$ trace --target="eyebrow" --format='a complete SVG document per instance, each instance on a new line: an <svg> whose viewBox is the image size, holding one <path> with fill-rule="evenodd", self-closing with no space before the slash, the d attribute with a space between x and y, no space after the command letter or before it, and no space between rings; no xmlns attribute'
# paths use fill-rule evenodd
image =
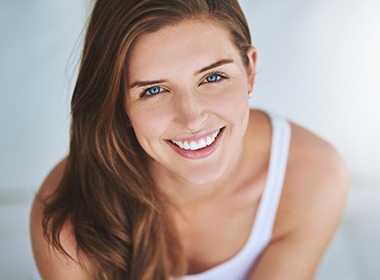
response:
<svg viewBox="0 0 380 280"><path fill-rule="evenodd" d="M153 80L151 81L137 81L132 83L129 87L131 89L135 87L145 87L153 84L157 84L166 82L169 80Z"/></svg>
<svg viewBox="0 0 380 280"><path fill-rule="evenodd" d="M206 66L195 73L195 74L199 74L206 71L214 68L219 67L223 65L232 63L235 61L232 59L221 59L217 61L207 66Z"/></svg>
<svg viewBox="0 0 380 280"><path fill-rule="evenodd" d="M223 65L232 63L235 61L232 59L221 59L217 61L207 66L206 66L195 72L195 75L197 75L204 72L214 68L219 67ZM168 82L168 80L165 80L161 79L162 80L141 81L137 81L132 83L129 87L131 89L135 87L145 87L150 85L164 83L164 82Z"/></svg>

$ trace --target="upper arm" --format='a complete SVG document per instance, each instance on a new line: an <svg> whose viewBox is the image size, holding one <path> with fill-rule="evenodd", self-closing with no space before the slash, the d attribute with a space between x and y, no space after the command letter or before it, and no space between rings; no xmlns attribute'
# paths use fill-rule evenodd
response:
<svg viewBox="0 0 380 280"><path fill-rule="evenodd" d="M313 279L321 259L339 225L348 191L349 181L347 170L340 157L332 147L323 141L295 126L290 154L287 175L285 180L283 192L277 215L272 241L260 257L253 269L251 279L290 279L294 280Z"/></svg>
<svg viewBox="0 0 380 280"><path fill-rule="evenodd" d="M33 254L37 267L42 279L64 280L71 279L90 279L89 275L78 262L75 238L73 236L69 223L64 226L59 237L64 248L73 258L73 260L59 252L46 241L43 235L42 223L44 206L41 200L49 196L57 187L62 177L64 169L65 161L61 161L51 172L47 177L41 187L33 203L30 218L30 231Z"/></svg>

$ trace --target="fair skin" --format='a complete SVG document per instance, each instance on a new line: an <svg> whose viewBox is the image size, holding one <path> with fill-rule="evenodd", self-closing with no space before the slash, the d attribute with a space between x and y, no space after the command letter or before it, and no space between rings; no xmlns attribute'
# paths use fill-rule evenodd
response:
<svg viewBox="0 0 380 280"><path fill-rule="evenodd" d="M132 50L128 70L128 83L130 87L127 95L126 108L139 143L152 158L151 171L158 185L171 186L163 188L175 202L184 198L189 199L194 193L194 186L198 186L195 191L220 191L219 186L227 185L230 178L236 176L236 167L242 163L243 137L247 127L249 116L248 93L253 88L255 51L252 47L249 51L250 64L248 69L242 64L240 55L224 30L218 26L199 22L184 23L167 27L141 38ZM220 131L213 144L197 151L180 149L171 141L192 142L199 143ZM149 94L149 89L159 91L159 94ZM149 81L154 81L147 86L142 86L142 80L145 85ZM147 90L146 95L141 99L140 94ZM152 48L155 42L159 42L159 47ZM174 64L173 61L182 61Z"/></svg>
<svg viewBox="0 0 380 280"><path fill-rule="evenodd" d="M225 30L219 24L194 21L188 21L172 26L165 27L153 33L142 36L133 47L128 68L128 89L125 107L140 144L151 158L150 171L157 184L173 203L177 212L173 213L189 266L188 274L202 272L231 258L243 247L250 233L264 185L268 169L271 137L271 124L265 113L248 109L248 92L253 89L256 55L255 48L248 49L249 66L244 65L238 51ZM292 123L291 145L285 181L271 241L253 268L250 279L312 279L322 255L338 226L348 188L348 177L344 165L334 149L321 139ZM79 265L55 252L48 254L49 247L41 235L42 204L36 199L32 211L31 228L34 253L38 267L44 279L89 279L88 275ZM54 191L62 176L65 164L64 160L48 176L39 193L43 197ZM75 242L69 223L62 232L63 245L73 257L77 258ZM183 147L185 142L198 144L190 149ZM196 150L203 145L209 145L200 150ZM90 270L91 264L85 264Z"/></svg>

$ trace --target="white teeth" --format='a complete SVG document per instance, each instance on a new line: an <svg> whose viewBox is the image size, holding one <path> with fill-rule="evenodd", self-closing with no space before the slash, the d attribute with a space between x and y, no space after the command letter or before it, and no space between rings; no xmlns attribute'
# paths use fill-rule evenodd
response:
<svg viewBox="0 0 380 280"><path fill-rule="evenodd" d="M209 135L206 140L206 144L209 145L213 142L213 137L212 139Z"/></svg>
<svg viewBox="0 0 380 280"><path fill-rule="evenodd" d="M181 148L188 150L190 149L190 146L188 142L186 140L183 144L183 147Z"/></svg>
<svg viewBox="0 0 380 280"><path fill-rule="evenodd" d="M207 140L203 139L199 141L198 144L199 148L203 148L207 146L206 141Z"/></svg>
<svg viewBox="0 0 380 280"><path fill-rule="evenodd" d="M190 144L190 150L195 150L199 149L198 146L196 142L192 141Z"/></svg>
<svg viewBox="0 0 380 280"><path fill-rule="evenodd" d="M175 140L171 140L171 142L175 144L181 148L181 149L190 150L196 150L201 149L212 144L214 142L220 131L221 130L218 130L211 135L197 141L192 141L189 143L186 141L182 142L182 141Z"/></svg>

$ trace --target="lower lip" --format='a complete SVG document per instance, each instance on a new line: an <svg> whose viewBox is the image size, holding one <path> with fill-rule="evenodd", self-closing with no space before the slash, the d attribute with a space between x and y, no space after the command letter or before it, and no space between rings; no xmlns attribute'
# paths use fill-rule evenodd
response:
<svg viewBox="0 0 380 280"><path fill-rule="evenodd" d="M173 143L169 140L167 142L171 148L175 151L181 156L188 159L201 159L209 157L218 147L222 139L223 134L224 132L224 128L222 128L216 138L212 144L203 148L196 150L188 150L182 149Z"/></svg>

